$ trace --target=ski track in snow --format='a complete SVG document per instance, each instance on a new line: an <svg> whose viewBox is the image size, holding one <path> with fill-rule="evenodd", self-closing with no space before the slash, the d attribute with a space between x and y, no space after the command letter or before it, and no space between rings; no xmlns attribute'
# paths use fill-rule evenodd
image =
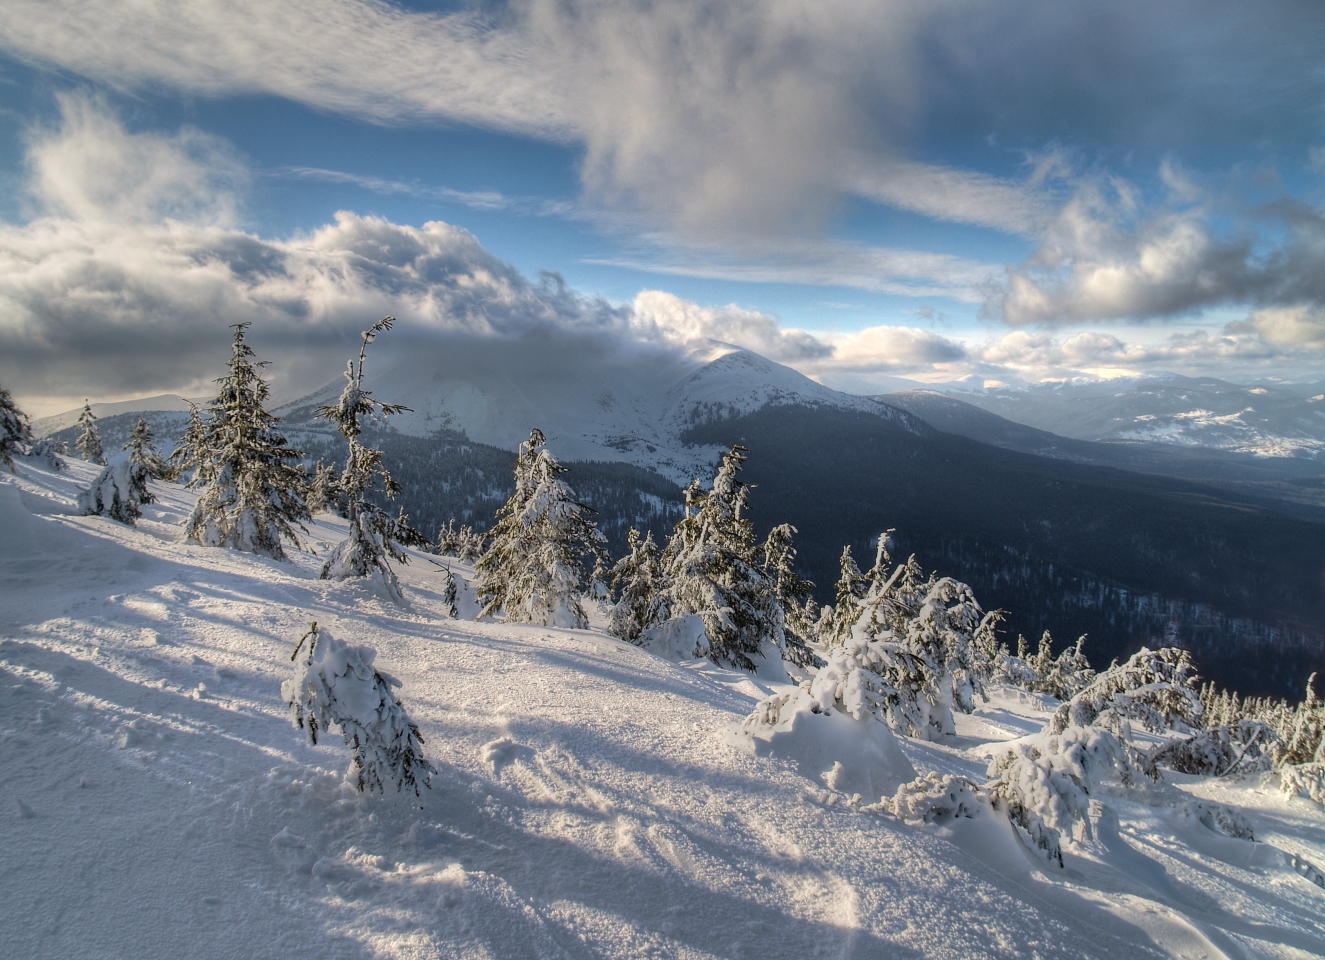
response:
<svg viewBox="0 0 1325 960"><path fill-rule="evenodd" d="M319 557L292 550L289 564L180 543L178 523L193 501L190 492L164 484L136 528L73 513L73 496L95 469L75 461L65 476L21 464L18 477L0 479L0 843L0 923L7 957L625 958L1304 957L1325 954L1325 892L1296 870L1292 856L1325 865L1325 817L1318 806L1251 784L1172 777L1159 798L1106 797L1092 846L1067 850L1067 869L1052 868L1021 845L1008 823L994 817L931 828L856 809L782 760L742 753L726 737L767 686L704 663L672 664L592 630L574 631L446 618L441 568L421 557L400 571L409 604L398 607L360 583L318 581ZM292 648L311 620L379 651L378 664L405 682L400 692L440 773L421 795L360 796L342 782L349 752L334 735L312 748L289 722L279 692ZM1049 715L1038 698L1006 696L965 719L950 744L901 743L917 769L981 777L991 742L1034 733ZM1232 840L1179 817L1166 798L1188 794L1241 807L1265 843ZM314 523L305 544L322 553L344 535L340 521Z"/></svg>

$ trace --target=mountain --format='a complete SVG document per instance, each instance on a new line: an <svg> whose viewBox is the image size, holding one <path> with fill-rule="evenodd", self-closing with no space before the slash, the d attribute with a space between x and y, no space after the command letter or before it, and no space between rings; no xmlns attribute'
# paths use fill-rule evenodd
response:
<svg viewBox="0 0 1325 960"><path fill-rule="evenodd" d="M443 430L462 432L468 439L513 451L535 425L545 432L550 448L565 460L626 462L655 471L683 485L696 477L708 477L720 447L686 443L681 434L698 423L737 416L771 405L797 404L860 411L894 422L909 430L927 430L924 424L902 411L824 387L797 372L747 350L710 340L688 351L614 350L586 341L567 344L564 339L530 342L528 338L516 348L505 342L473 342L439 350L416 352L377 371L369 367L368 384L378 395L412 408L390 422L397 431L424 438ZM317 405L329 402L341 393L341 380L277 411L293 424L309 424Z"/></svg>
<svg viewBox="0 0 1325 960"><path fill-rule="evenodd" d="M132 413L163 412L188 412L189 401L172 393L145 398L107 403L90 403L93 414L98 418L109 418ZM81 415L82 407L59 414L34 420L32 426L35 435L39 438L48 436L73 426Z"/></svg>
<svg viewBox="0 0 1325 960"><path fill-rule="evenodd" d="M945 392L1006 419L1066 437L1084 440L1134 441L1248 453L1266 457L1320 458L1325 452L1325 392L1310 393L1271 381L1245 387L1212 378L1192 378L1169 374L1161 377L1083 382L1046 383L1019 389L948 388Z"/></svg>
<svg viewBox="0 0 1325 960"><path fill-rule="evenodd" d="M1065 437L1006 419L962 399L928 389L897 392L871 398L908 411L940 431L1020 452L1144 473L1154 473L1212 482L1212 487L1282 509L1303 508L1309 516L1319 516L1318 508L1325 507L1325 464L1312 458L1269 456L1203 447L1133 441L1089 441Z"/></svg>

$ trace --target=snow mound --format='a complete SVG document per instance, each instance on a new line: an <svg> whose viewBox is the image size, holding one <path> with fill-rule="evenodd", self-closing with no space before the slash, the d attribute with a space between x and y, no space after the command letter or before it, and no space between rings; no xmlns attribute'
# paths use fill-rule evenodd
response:
<svg viewBox="0 0 1325 960"><path fill-rule="evenodd" d="M53 522L34 515L22 502L22 492L18 483L8 479L0 478L0 559L13 560L57 554L63 551L68 545L62 531Z"/></svg>
<svg viewBox="0 0 1325 960"><path fill-rule="evenodd" d="M643 631L638 645L665 659L676 662L707 657L710 651L704 620L700 614L691 614L663 622Z"/></svg>
<svg viewBox="0 0 1325 960"><path fill-rule="evenodd" d="M845 796L852 804L873 804L893 796L901 785L916 780L916 772L887 725L869 713L857 719L840 710L822 710L806 689L800 688L790 693L777 694L762 701L734 735L734 742L755 754L791 760L803 776L822 783L833 793Z"/></svg>

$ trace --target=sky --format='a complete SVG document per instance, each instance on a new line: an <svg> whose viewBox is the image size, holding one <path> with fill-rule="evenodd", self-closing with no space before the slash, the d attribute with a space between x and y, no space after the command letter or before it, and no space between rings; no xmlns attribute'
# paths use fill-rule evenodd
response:
<svg viewBox="0 0 1325 960"><path fill-rule="evenodd" d="M515 350L535 330L677 348L705 336L747 347L840 389L872 394L907 381L1005 384L1174 372L1240 381L1325 379L1325 8L1319 2L975 0L552 0L400 4L351 0L7 0L0 24L0 381L36 416L81 403L171 392L202 396L226 360L229 324L247 320L281 396L332 381L358 331L390 312L410 349L443 349L452 338L505 338Z"/></svg>

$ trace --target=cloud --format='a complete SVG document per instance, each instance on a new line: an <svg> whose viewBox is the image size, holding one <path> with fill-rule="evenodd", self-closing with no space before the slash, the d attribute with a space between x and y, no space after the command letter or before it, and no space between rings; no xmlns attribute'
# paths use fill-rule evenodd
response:
<svg viewBox="0 0 1325 960"><path fill-rule="evenodd" d="M855 192L866 198L945 221L989 227L1026 236L1038 235L1054 216L1052 199L1041 190L1042 176L1032 176L1021 182L939 165L900 161L878 164L877 169L862 176L855 186Z"/></svg>
<svg viewBox="0 0 1325 960"><path fill-rule="evenodd" d="M1325 340L1325 315L1309 301L1257 310L1220 332L1197 331L1142 345L1108 332L1084 331L1064 338L1038 330L1016 330L980 344L907 326L878 325L853 333L816 333L784 327L775 317L736 305L704 306L652 289L621 305L579 294L554 273L532 282L461 228L435 220L416 227L341 211L330 224L285 238L263 238L232 225L246 173L227 145L185 129L174 135L129 132L95 100L69 98L60 127L35 133L28 142L32 200L44 213L25 224L0 224L0 382L24 397L50 400L176 392L204 395L224 362L228 323L251 321L258 351L276 360L272 372L286 391L314 388L331 379L366 323L390 312L402 321L392 349L439 349L456 340L594 342L597 349L687 350L697 341L716 340L747 348L829 382L889 374L946 380L972 373L1015 379L1175 368L1203 373L1227 363L1318 366ZM807 242L768 246L761 271L819 256L827 269L840 259L879 265L898 275L972 287L986 268L953 258ZM93 157L112 175L103 181Z"/></svg>
<svg viewBox="0 0 1325 960"><path fill-rule="evenodd" d="M130 134L108 111L103 100L65 93L58 98L62 122L57 130L34 131L25 154L34 198L49 211L78 220L147 223L167 218L220 224L234 222L239 195L249 179L245 165L227 142L187 126L171 137L150 133Z"/></svg>
<svg viewBox="0 0 1325 960"><path fill-rule="evenodd" d="M416 182L361 175L340 171L300 166L287 166L276 171L276 175L301 180L314 180L337 184L347 184L387 196L399 196L456 203L480 211L507 211L536 216L563 216L573 213L574 207L570 203L534 197L513 197L497 191L461 191L446 187L430 186Z"/></svg>
<svg viewBox="0 0 1325 960"><path fill-rule="evenodd" d="M1006 282L991 288L985 311L1015 326L1073 324L1105 320L1142 320L1178 316L1229 303L1271 307L1325 303L1325 215L1318 208L1281 196L1255 205L1244 202L1240 191L1208 188L1168 163L1158 171L1168 193L1163 202L1148 208L1138 200L1139 191L1127 181L1101 174L1079 178L1075 194L1045 231L1038 248L1025 264L1007 270Z"/></svg>
<svg viewBox="0 0 1325 960"><path fill-rule="evenodd" d="M1157 343L1128 342L1113 334L1087 330L1064 337L1027 331L1015 331L972 348L970 356L980 364L980 373L1012 375L1031 381L1066 377L1138 375L1163 369L1205 373L1226 371L1230 362L1237 362L1245 369L1262 362L1284 362L1285 353L1253 333L1230 331L1220 334L1199 330L1172 334Z"/></svg>
<svg viewBox="0 0 1325 960"><path fill-rule="evenodd" d="M1240 145L1301 128L1300 104L1319 101L1325 78L1316 68L1319 44L1311 5L1289 0L1248 6L1235 0L1178 0L1159 9L1140 0L1088 5L1035 0L990 4L972 0L776 0L672 0L526 0L468 5L446 13L410 10L378 0L231 0L9 0L0 28L0 47L30 63L56 67L127 91L164 90L199 96L272 95L379 123L464 123L578 146L587 205L636 213L650 224L693 236L797 234L822 226L848 195L857 195L952 222L978 224L1025 235L1037 232L1053 213L1035 178L1010 179L922 161L923 144L967 146L994 131L1003 142L1040 146L1065 134L1093 149Z"/></svg>
<svg viewBox="0 0 1325 960"><path fill-rule="evenodd" d="M790 364L827 357L833 353L832 347L806 332L782 329L776 320L768 315L731 305L720 308L706 308L661 291L643 291L634 299L631 326L636 335L647 341L667 341L684 344L703 339L712 339L744 347L776 361Z"/></svg>
<svg viewBox="0 0 1325 960"><path fill-rule="evenodd" d="M1252 329L1267 343L1296 347L1325 348L1325 307L1315 304L1299 304L1293 306L1263 309L1253 312L1246 322L1236 326L1241 330Z"/></svg>
<svg viewBox="0 0 1325 960"><path fill-rule="evenodd" d="M635 269L653 273L758 283L797 283L820 286L836 286L915 297L942 297L974 304L983 302L988 285L996 282L1000 268L954 255L881 247L833 240L767 238L743 243L738 257L723 247L685 242L682 238L655 234L645 239L654 241L653 248L633 256L591 259L586 262Z"/></svg>

